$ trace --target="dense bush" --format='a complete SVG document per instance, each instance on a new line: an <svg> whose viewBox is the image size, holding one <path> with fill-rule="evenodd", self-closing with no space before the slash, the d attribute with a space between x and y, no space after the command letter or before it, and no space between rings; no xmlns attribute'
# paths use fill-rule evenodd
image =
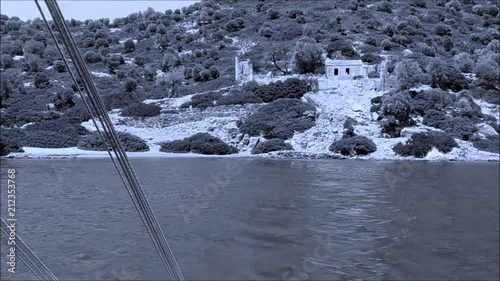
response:
<svg viewBox="0 0 500 281"><path fill-rule="evenodd" d="M431 75L431 87L438 87L444 90L450 89L455 92L458 92L464 89L468 89L468 83L466 79L459 70L452 65L439 61L435 61L430 65L430 69L428 71Z"/></svg>
<svg viewBox="0 0 500 281"><path fill-rule="evenodd" d="M456 100L453 105L453 109L452 112L453 116L458 117L466 117L472 119L473 121L477 121L483 117L482 110L480 106L476 104L471 96L465 91L460 93L456 98Z"/></svg>
<svg viewBox="0 0 500 281"><path fill-rule="evenodd" d="M78 135L71 134L67 134L62 132L50 131L30 130L26 130L25 135L22 141L22 145L26 147L51 148L58 148L75 147L77 144L79 139Z"/></svg>
<svg viewBox="0 0 500 281"><path fill-rule="evenodd" d="M226 155L236 153L239 151L236 148L225 143L220 139L209 134L205 133L198 133L190 137L180 140L176 140L174 141L161 143L160 152L182 153L191 152L199 154L216 155Z"/></svg>
<svg viewBox="0 0 500 281"><path fill-rule="evenodd" d="M434 110L430 110L424 115L423 124L425 125L440 129L448 133L452 136L464 140L469 140L478 130L477 126L468 118L458 117L449 117L444 113L440 111Z"/></svg>
<svg viewBox="0 0 500 281"><path fill-rule="evenodd" d="M126 92L127 93L115 93L104 95L103 94L102 99L105 105L108 110L115 109L119 109L127 107L127 106L139 103L141 101L138 95Z"/></svg>
<svg viewBox="0 0 500 281"><path fill-rule="evenodd" d="M407 157L409 156L413 156L418 158L422 158L426 156L430 150L434 147L439 151L443 153L449 153L453 148L458 147L458 145L451 135L441 132L427 132L425 133L419 133L413 134L406 144L399 143L392 149L396 154Z"/></svg>
<svg viewBox="0 0 500 281"><path fill-rule="evenodd" d="M332 144L328 149L333 152L339 153L346 156L365 155L375 152L377 149L375 143L366 137L362 136L353 136L355 137L344 138L334 142Z"/></svg>
<svg viewBox="0 0 500 281"><path fill-rule="evenodd" d="M88 63L95 63L100 62L102 61L102 57L99 54L92 51L87 51L84 55L84 60Z"/></svg>
<svg viewBox="0 0 500 281"><path fill-rule="evenodd" d="M0 66L5 69L10 68L14 65L14 61L12 57L8 54L2 54L0 57Z"/></svg>
<svg viewBox="0 0 500 281"><path fill-rule="evenodd" d="M402 124L407 124L410 122L411 106L411 102L410 97L407 92L390 92L392 93L385 94L382 98L382 103L381 110L384 116L393 116Z"/></svg>
<svg viewBox="0 0 500 281"><path fill-rule="evenodd" d="M134 104L127 107L122 110L121 114L122 116L133 117L152 117L157 116L160 114L161 108L157 105L151 104L137 103L139 104Z"/></svg>
<svg viewBox="0 0 500 281"><path fill-rule="evenodd" d="M269 139L271 140L261 141L255 146L253 148L251 152L253 154L260 154L267 153L275 151L288 150L293 150L293 148L290 144L286 143L281 139Z"/></svg>
<svg viewBox="0 0 500 281"><path fill-rule="evenodd" d="M216 105L218 106L231 105L239 105L255 103L262 103L263 101L262 99L257 96L254 93L246 91L234 90L229 92L229 93L222 96L216 101Z"/></svg>
<svg viewBox="0 0 500 281"><path fill-rule="evenodd" d="M190 143L188 139L185 139L181 140L176 140L162 143L161 146L160 151L162 152L177 153L188 153L191 151L190 147Z"/></svg>
<svg viewBox="0 0 500 281"><path fill-rule="evenodd" d="M290 78L282 82L283 81L272 82L266 85L259 86L254 92L260 98L265 102L271 102L283 98L289 98L300 99L305 93L309 91L308 85L306 81L296 78Z"/></svg>
<svg viewBox="0 0 500 281"><path fill-rule="evenodd" d="M131 39L126 40L123 44L124 52L127 53L133 52L135 49L136 48L135 45L134 41Z"/></svg>
<svg viewBox="0 0 500 281"><path fill-rule="evenodd" d="M500 68L499 61L499 54L490 53L479 58L476 67L474 68L474 72L478 78L480 78L484 84L490 88L495 88L495 85L497 85L500 78L500 74L498 70Z"/></svg>
<svg viewBox="0 0 500 281"><path fill-rule="evenodd" d="M81 101L77 103L72 107L65 111L63 116L62 117L63 120L65 120L70 123L75 124L80 124L87 121L91 119L91 116L87 109L84 105Z"/></svg>
<svg viewBox="0 0 500 281"><path fill-rule="evenodd" d="M500 154L500 140L499 135L490 135L483 138L478 138L472 139L473 146L478 149L484 151Z"/></svg>
<svg viewBox="0 0 500 281"><path fill-rule="evenodd" d="M472 87L471 85L469 92L473 97L477 99L481 99L489 103L500 105L500 90L496 89L486 89L478 87L474 85Z"/></svg>
<svg viewBox="0 0 500 281"><path fill-rule="evenodd" d="M137 81L135 79L131 78L127 78L124 85L126 91L128 92L132 92L137 89Z"/></svg>
<svg viewBox="0 0 500 281"><path fill-rule="evenodd" d="M436 90L432 90L420 91L410 91L411 98L411 107L414 112L419 114L423 116L429 109L440 110L447 108L453 101L453 96L447 92L440 90Z"/></svg>
<svg viewBox="0 0 500 281"><path fill-rule="evenodd" d="M7 144L1 139L0 140L0 156L4 156L9 154L11 152Z"/></svg>
<svg viewBox="0 0 500 281"><path fill-rule="evenodd" d="M239 128L241 133L253 136L263 135L267 139L279 138L285 140L291 138L295 131L302 132L314 126L315 120L315 107L312 105L296 99L279 99L261 107L257 111L246 118Z"/></svg>
<svg viewBox="0 0 500 281"><path fill-rule="evenodd" d="M423 72L418 62L414 60L408 59L404 59L396 64L394 69L398 82L400 90L406 90L421 84L426 84L431 81L429 76Z"/></svg>
<svg viewBox="0 0 500 281"><path fill-rule="evenodd" d="M23 151L21 143L25 135L24 130L20 129L9 129L3 128L0 132L0 142L3 143L4 147L4 152L2 153L21 152L25 152ZM2 154L5 155L7 154Z"/></svg>
<svg viewBox="0 0 500 281"><path fill-rule="evenodd" d="M294 59L297 72L302 74L309 73L315 73L318 69L324 65L323 54L323 50L321 46L314 40L309 38L305 38L297 42L295 49Z"/></svg>
<svg viewBox="0 0 500 281"><path fill-rule="evenodd" d="M379 56L374 54L369 53L361 56L361 60L365 63L370 64L377 64L381 62L383 60L382 57Z"/></svg>
<svg viewBox="0 0 500 281"><path fill-rule="evenodd" d="M59 60L55 60L57 61L54 61L53 66L55 71L59 73L61 73L66 71L66 66L63 61Z"/></svg>
<svg viewBox="0 0 500 281"><path fill-rule="evenodd" d="M55 120L45 120L27 126L24 130L25 132L32 131L47 131L61 133L70 137L76 138L80 135L83 135L89 132L84 127L79 124L73 124L64 119L57 119Z"/></svg>
<svg viewBox="0 0 500 281"><path fill-rule="evenodd" d="M131 133L118 132L118 138L126 152L142 152L149 151L149 147L146 142L137 136L130 134ZM99 135L100 134L95 133L83 136L77 144L77 148L84 150L101 151L105 151L106 147Z"/></svg>
<svg viewBox="0 0 500 281"><path fill-rule="evenodd" d="M273 20L279 19L280 15L279 11L278 11L274 9L269 9L267 12L268 19Z"/></svg>
<svg viewBox="0 0 500 281"><path fill-rule="evenodd" d="M36 73L34 77L34 86L39 89L42 89L50 86L50 81L47 75L43 73Z"/></svg>
<svg viewBox="0 0 500 281"><path fill-rule="evenodd" d="M206 109L207 107L211 107L215 106L217 100L222 97L222 94L218 92L210 92L208 93L207 93L195 95L191 98L191 101L185 103L180 106L180 108L187 108L191 107L195 108Z"/></svg>

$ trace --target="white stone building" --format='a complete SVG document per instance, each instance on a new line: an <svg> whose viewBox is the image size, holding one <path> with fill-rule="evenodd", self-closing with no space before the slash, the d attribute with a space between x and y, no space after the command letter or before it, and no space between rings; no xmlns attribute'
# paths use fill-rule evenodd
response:
<svg viewBox="0 0 500 281"><path fill-rule="evenodd" d="M356 76L361 76L364 78L368 78L368 73L376 69L376 66L364 64L361 60L337 60L325 59L325 72L327 79L338 80L347 80L352 79Z"/></svg>

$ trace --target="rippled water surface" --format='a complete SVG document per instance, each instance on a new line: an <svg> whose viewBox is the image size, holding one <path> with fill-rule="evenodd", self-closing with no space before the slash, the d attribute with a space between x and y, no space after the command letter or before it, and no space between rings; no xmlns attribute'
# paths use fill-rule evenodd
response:
<svg viewBox="0 0 500 281"><path fill-rule="evenodd" d="M407 280L494 280L499 278L499 163L464 163L394 162L204 158L200 159L136 159L132 161L180 266L187 280L371 280L390 279ZM108 159L37 160L7 160L2 160L2 217L6 218L6 168L17 169L17 201L18 233L60 280L165 280L167 276L127 192ZM2 245L2 279L28 280L36 278L18 261L16 275L6 273L5 245Z"/></svg>

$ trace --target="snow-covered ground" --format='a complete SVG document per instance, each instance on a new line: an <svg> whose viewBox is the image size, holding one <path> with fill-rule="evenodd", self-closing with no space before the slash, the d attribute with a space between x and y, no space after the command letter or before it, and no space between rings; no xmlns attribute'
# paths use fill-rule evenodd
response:
<svg viewBox="0 0 500 281"><path fill-rule="evenodd" d="M294 148L294 152L274 153L252 157L284 157L291 156L345 158L327 151L332 142L342 137L344 121L349 117L356 120L355 133L371 138L377 146L377 151L366 156L354 157L358 159L383 160L418 160L412 157L400 157L393 152L392 147L400 142L405 143L413 132L437 130L420 124L403 130L403 138L385 138L380 135L380 127L370 113L371 101L373 97L382 95L379 79L361 79L353 81L341 81L334 83L332 87L319 86L330 89L313 93L307 93L302 99L315 104L318 114L315 126L302 133L296 133L290 141ZM164 114L144 120L136 118L122 117L119 110L110 111L110 117L117 131L132 133L144 139L150 147L150 151L127 153L133 157L215 157L192 154L176 154L159 152L161 142L185 138L199 132L207 132L240 149L241 152L227 157L251 157L250 151L260 138L239 135L236 122L251 113L258 105L251 105L244 107L216 107L201 111L196 109L180 110L178 114ZM457 160L462 161L499 161L499 154L481 151L473 147L471 143L456 139L460 148L454 148L450 153L444 154L434 149L422 160L439 161ZM46 149L24 147L25 153L11 153L11 157L109 157L106 152L85 151L76 148ZM180 106L191 99L191 95L178 98L167 98L155 100L145 100L144 103L160 105L162 112L179 110ZM499 107L480 101L476 101L481 107L484 113L498 116ZM482 123L480 132L486 134L494 134L494 129ZM267 77L256 77L258 83L267 83L274 79ZM89 121L81 124L91 131L95 130L93 123Z"/></svg>

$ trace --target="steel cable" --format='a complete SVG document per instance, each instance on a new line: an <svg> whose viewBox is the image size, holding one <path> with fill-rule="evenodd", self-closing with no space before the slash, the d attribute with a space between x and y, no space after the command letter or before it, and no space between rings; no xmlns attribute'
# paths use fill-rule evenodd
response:
<svg viewBox="0 0 500 281"><path fill-rule="evenodd" d="M15 246L16 254L31 271L41 280L45 280L49 281L52 280L57 281L57 278L34 253L26 244L16 233L14 237L15 237L15 245L9 245L11 246ZM7 246L10 236L11 238L11 232L9 229L7 224L3 218L1 218L1 234L2 238Z"/></svg>
<svg viewBox="0 0 500 281"><path fill-rule="evenodd" d="M148 201L126 154L118 138L115 130L88 70L80 53L58 6L57 1L53 0L44 0L52 16L55 25L58 29L62 39L72 60L76 70L80 77L89 99L92 104L106 136L110 141L110 144L118 162L115 166L120 174L130 196L140 216L167 271L172 279L177 280L184 280L183 276L161 228ZM62 49L58 48L59 52L64 56ZM44 17L44 20L48 26L47 20ZM90 107L86 108L90 111ZM54 41L56 36L53 36ZM40 12L43 13L39 7ZM97 124L95 123L97 129Z"/></svg>

